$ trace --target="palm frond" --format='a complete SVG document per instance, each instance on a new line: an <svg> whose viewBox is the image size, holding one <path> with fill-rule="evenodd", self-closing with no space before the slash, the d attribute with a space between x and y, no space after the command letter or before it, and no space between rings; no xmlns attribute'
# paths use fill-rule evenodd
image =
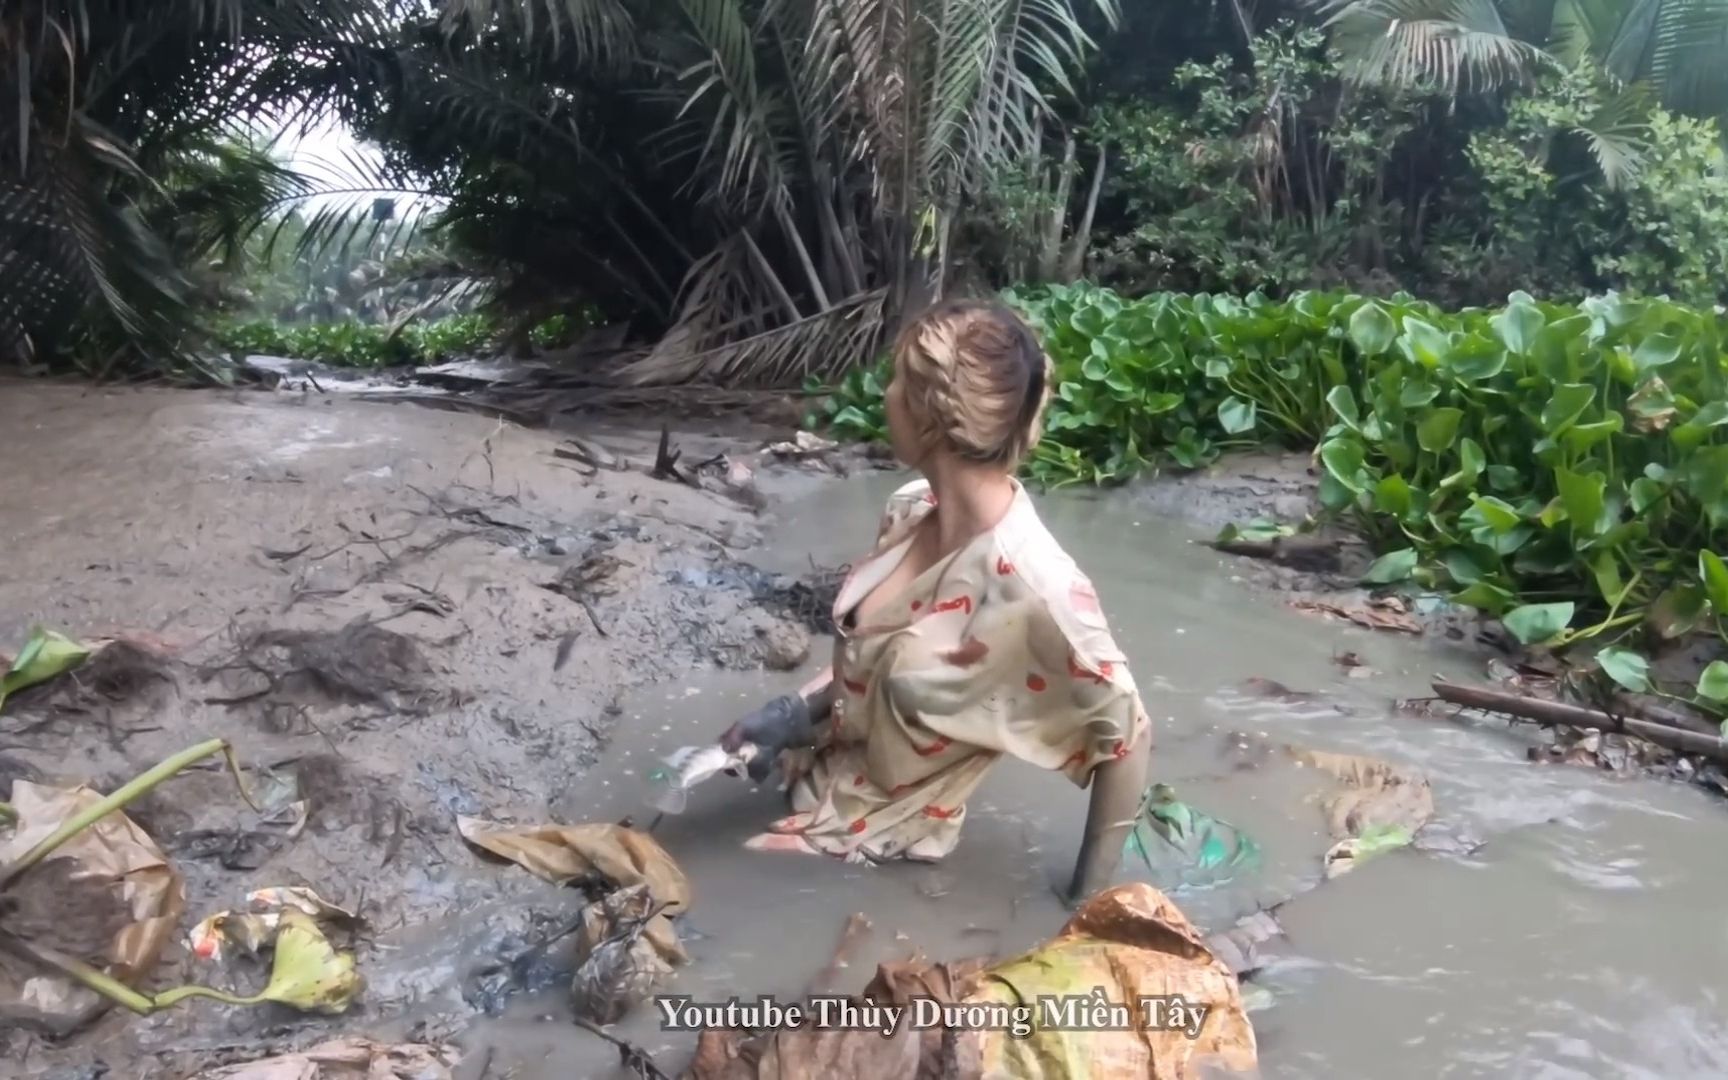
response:
<svg viewBox="0 0 1728 1080"><path fill-rule="evenodd" d="M1640 25L1649 24L1647 73L1651 81L1659 88L1664 107L1691 115L1717 118L1728 116L1728 0L1640 0Z"/></svg>
<svg viewBox="0 0 1728 1080"><path fill-rule="evenodd" d="M781 94L758 79L755 33L739 0L680 0L692 41L703 58L681 73L681 81L694 86L680 109L680 121L699 126L701 147L691 183L706 186L706 197L736 203L752 214L784 208L790 203L795 137L788 127L794 115ZM771 8L764 21L775 17Z"/></svg>
<svg viewBox="0 0 1728 1080"><path fill-rule="evenodd" d="M1523 80L1551 60L1538 44L1512 37L1494 0L1320 0L1319 6L1335 45L1343 56L1346 75L1357 83L1403 87L1434 86L1448 93L1488 90Z"/></svg>
<svg viewBox="0 0 1728 1080"><path fill-rule="evenodd" d="M843 299L824 312L703 350L692 346L692 336L681 324L674 326L650 354L622 369L619 378L629 386L704 384L771 387L796 385L811 377L826 381L876 356L888 331L886 291L879 290Z"/></svg>
<svg viewBox="0 0 1728 1080"><path fill-rule="evenodd" d="M1653 102L1646 86L1636 85L1624 90L1606 102L1585 122L1576 128L1576 134L1585 140L1610 188L1623 189L1636 177L1641 167L1649 133L1648 117Z"/></svg>
<svg viewBox="0 0 1728 1080"><path fill-rule="evenodd" d="M464 31L476 35L490 33L513 36L532 42L540 32L548 36L553 53L568 51L575 60L602 68L615 68L635 57L640 33L629 5L623 0L442 0L440 19L447 32Z"/></svg>
<svg viewBox="0 0 1728 1080"><path fill-rule="evenodd" d="M1571 68L1592 60L1603 64L1625 82L1635 77L1636 70L1616 71L1610 59L1631 10L1638 5L1622 0L1551 0L1547 27L1530 27L1533 35L1539 32L1545 34L1547 51L1563 64ZM1533 36L1528 40L1541 40Z"/></svg>

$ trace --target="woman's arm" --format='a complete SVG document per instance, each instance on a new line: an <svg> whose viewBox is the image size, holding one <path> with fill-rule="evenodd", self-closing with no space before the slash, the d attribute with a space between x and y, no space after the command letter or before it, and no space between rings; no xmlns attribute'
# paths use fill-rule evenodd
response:
<svg viewBox="0 0 1728 1080"><path fill-rule="evenodd" d="M1120 860L1127 833L1132 828L1148 779L1151 743L1149 726L1125 757L1104 762L1095 768L1092 779L1092 791L1081 846L1067 894L1070 901L1077 902L1101 888L1115 872Z"/></svg>
<svg viewBox="0 0 1728 1080"><path fill-rule="evenodd" d="M798 691L798 695L805 702L811 722L818 722L827 718L832 711L834 699L834 671L831 663Z"/></svg>

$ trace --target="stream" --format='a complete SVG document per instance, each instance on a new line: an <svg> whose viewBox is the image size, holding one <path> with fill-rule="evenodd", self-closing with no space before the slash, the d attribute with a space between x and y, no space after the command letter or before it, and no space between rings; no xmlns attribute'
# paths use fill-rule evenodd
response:
<svg viewBox="0 0 1728 1080"><path fill-rule="evenodd" d="M1234 561L1191 542L1199 533L1153 515L1133 494L1040 496L1045 521L1094 580L1154 722L1156 775L1194 806L1245 829L1265 852L1260 871L1215 889L1172 893L1189 917L1208 932L1291 896L1279 914L1287 934L1257 978L1274 1003L1254 1016L1265 1077L1719 1077L1728 1074L1728 1019L1723 1018L1719 974L1728 964L1728 864L1708 854L1721 839L1721 801L1693 787L1526 761L1531 736L1500 726L1394 712L1395 699L1425 695L1431 677L1477 678L1482 658L1299 614L1233 576ZM739 845L779 812L776 796L723 776L696 790L684 815L663 820L654 834L690 875L695 899L684 923L693 962L669 989L707 1002L766 994L799 996L829 961L849 914L863 912L874 928L834 988L858 992L878 963L919 950L936 959L1020 951L1055 933L1067 916L1053 890L1072 868L1086 796L1060 777L1004 760L974 799L961 846L945 864L854 867L802 856L745 852ZM1321 750L1371 755L1420 769L1432 781L1438 820L1485 842L1468 858L1399 850L1315 888L1327 840L1311 777L1291 765L1238 768L1228 753L1237 732ZM597 764L551 808L560 821L649 819L641 776L674 747L711 740L735 717L807 676L703 673L627 700L614 737ZM467 1037L475 1056L524 1080L618 1075L615 1052L567 1023L560 992L518 997L502 1017L475 1023ZM783 507L773 546L749 557L765 569L793 573L850 560L872 536L883 499L902 478L877 474L823 487ZM686 1062L694 1037L661 1032L655 1010L643 1006L617 1028L673 1070ZM1243 687L1256 677L1320 695L1294 704L1267 698ZM1372 675L1350 678L1333 657L1354 651Z"/></svg>

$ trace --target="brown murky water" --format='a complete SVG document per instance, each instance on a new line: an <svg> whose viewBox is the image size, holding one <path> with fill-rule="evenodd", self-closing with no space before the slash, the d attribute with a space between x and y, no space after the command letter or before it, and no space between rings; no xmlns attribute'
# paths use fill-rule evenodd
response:
<svg viewBox="0 0 1728 1080"><path fill-rule="evenodd" d="M1275 1003L1254 1015L1266 1077L1717 1077L1728 1074L1728 1033L1718 975L1728 964L1727 868L1720 855L1724 807L1709 795L1674 783L1612 779L1588 770L1526 764L1519 735L1392 713L1393 699L1423 694L1432 675L1471 676L1477 664L1409 641L1314 620L1232 579L1232 565L1122 496L1042 498L1046 520L1095 580L1157 724L1156 774L1192 803L1247 830L1265 850L1260 872L1212 890L1174 893L1204 929L1221 928L1259 905L1300 893L1281 913L1289 938L1260 979ZM778 811L774 796L723 776L697 791L685 816L665 819L655 833L691 875L695 898L688 920L694 961L672 989L705 1000L803 992L828 961L849 913L864 912L875 928L836 988L858 991L878 962L918 948L935 957L1016 952L1055 932L1065 915L1052 890L1071 868L1086 796L1059 778L1005 761L976 798L961 846L945 865L857 868L806 857L745 852L739 844ZM1432 781L1440 819L1487 842L1468 859L1399 851L1311 891L1326 842L1308 778L1286 768L1234 769L1223 750L1233 730L1327 750L1371 754L1424 769ZM802 676L701 676L630 700L613 743L597 767L552 809L561 820L606 820L643 812L641 774L675 746L705 741L764 696L794 687ZM476 1056L525 1080L614 1075L614 1053L564 1022L560 995L518 998L503 1018L479 1023L469 1035ZM847 560L868 539L893 476L829 487L785 509L776 547L755 556L766 568L790 571ZM678 1068L692 1039L663 1032L646 1008L617 1029ZM1279 704L1241 689L1254 676L1325 694L1322 703ZM1347 679L1332 657L1354 650L1377 674Z"/></svg>

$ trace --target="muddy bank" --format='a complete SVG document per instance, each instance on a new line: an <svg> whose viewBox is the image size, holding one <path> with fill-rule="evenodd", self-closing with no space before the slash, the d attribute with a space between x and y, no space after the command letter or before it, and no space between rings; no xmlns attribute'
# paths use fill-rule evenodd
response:
<svg viewBox="0 0 1728 1080"><path fill-rule="evenodd" d="M220 770L197 771L168 784L131 811L188 877L187 925L262 886L305 884L364 915L376 935L537 891L533 879L483 863L453 830L456 813L536 822L575 790L609 781L587 771L619 722L619 699L635 687L711 669L791 668L805 661L811 641L787 585L741 561L765 527L750 501L650 476L657 432L585 426L584 439L628 469L597 468L557 453L562 437L468 415L310 394L105 390L35 382L0 387L7 479L0 487L0 532L9 556L0 583L0 648L14 652L37 622L85 639L120 638L130 645L116 671L96 670L13 698L0 725L4 777L88 783L103 791L192 742L219 735L307 802L305 830L291 840L259 826ZM120 1076L182 1075L210 1044L247 1044L286 1030L345 1030L400 1011L427 986L393 986L385 954L362 943L359 956L375 985L358 1014L313 1025L273 1009L180 1008L146 1020L111 1014L95 1031L59 1048L11 1031L5 1055L32 1074L103 1064ZM716 436L680 436L685 464L757 448L772 431L736 426ZM794 492L817 481L818 470L766 467L754 482L771 493ZM152 980L163 986L209 975L175 947Z"/></svg>

